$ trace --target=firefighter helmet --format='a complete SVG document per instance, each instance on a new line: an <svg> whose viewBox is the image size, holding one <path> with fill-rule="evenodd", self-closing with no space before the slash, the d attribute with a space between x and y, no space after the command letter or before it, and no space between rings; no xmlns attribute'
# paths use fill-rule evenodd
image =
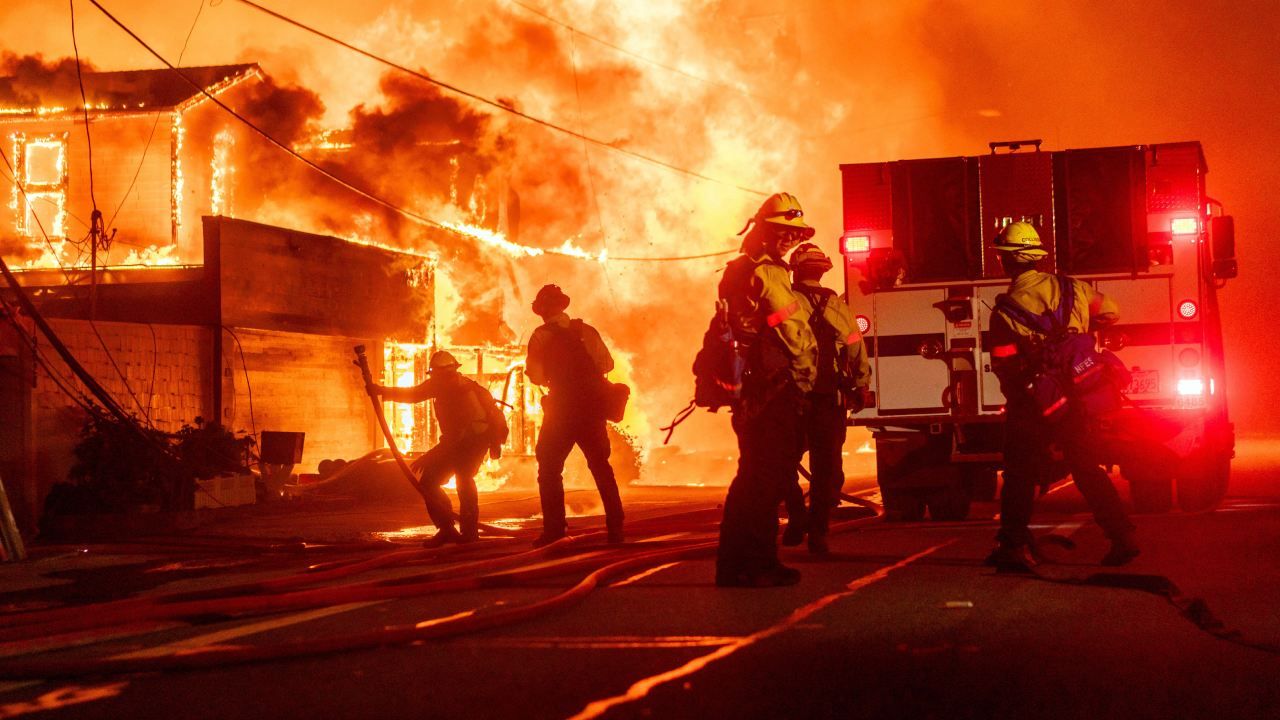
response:
<svg viewBox="0 0 1280 720"><path fill-rule="evenodd" d="M554 315L565 310L570 305L570 299L556 284L547 284L540 289L532 303L532 309L535 314L545 317L549 315Z"/></svg>
<svg viewBox="0 0 1280 720"><path fill-rule="evenodd" d="M793 195L784 192L771 195L760 207L744 228L739 234L745 233L754 224L758 225L765 223L781 229L793 229L798 231L805 240L814 236L815 229L807 225L802 218L804 214L798 199Z"/></svg>
<svg viewBox="0 0 1280 720"><path fill-rule="evenodd" d="M831 259L814 243L804 243L795 249L791 257L791 266L798 271L805 271L819 276L834 268Z"/></svg>
<svg viewBox="0 0 1280 720"><path fill-rule="evenodd" d="M1047 256L1048 252L1044 247L1038 232L1032 224L1024 221L1018 221L1010 224L1003 228L996 237L994 243L995 249L1001 252L1009 253L1015 260L1029 262L1037 261Z"/></svg>
<svg viewBox="0 0 1280 720"><path fill-rule="evenodd" d="M441 350L432 354L429 363L429 371L434 372L445 369L455 369L460 367L460 363L450 352Z"/></svg>

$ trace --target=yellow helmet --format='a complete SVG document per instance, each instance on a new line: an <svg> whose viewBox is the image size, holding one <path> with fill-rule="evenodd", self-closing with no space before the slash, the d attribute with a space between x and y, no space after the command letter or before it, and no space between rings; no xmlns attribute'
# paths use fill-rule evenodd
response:
<svg viewBox="0 0 1280 720"><path fill-rule="evenodd" d="M802 218L804 214L798 199L793 195L784 192L771 195L761 206L743 231L745 233L752 223L767 223L788 228L799 230L804 238L811 238L815 233L815 229L807 225Z"/></svg>
<svg viewBox="0 0 1280 720"><path fill-rule="evenodd" d="M815 272L820 275L834 268L831 259L814 243L804 243L795 249L790 258L790 263L793 268L799 270Z"/></svg>
<svg viewBox="0 0 1280 720"><path fill-rule="evenodd" d="M1044 247L1039 234L1031 223L1023 221L1011 223L1002 229L995 239L994 244L995 249L1001 252L1010 253L1015 260L1031 262L1039 260L1047 256L1048 252Z"/></svg>

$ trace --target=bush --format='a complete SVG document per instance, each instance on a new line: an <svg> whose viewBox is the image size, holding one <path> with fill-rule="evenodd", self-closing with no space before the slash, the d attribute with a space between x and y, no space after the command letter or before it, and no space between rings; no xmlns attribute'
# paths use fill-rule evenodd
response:
<svg viewBox="0 0 1280 720"><path fill-rule="evenodd" d="M111 417L93 417L82 428L80 441L74 449L75 463L68 474L72 485L53 488L46 505L46 512L58 514L126 512L153 509L173 511L193 508L196 481L224 474L247 472L254 440L247 437L239 437L216 423L205 424L201 417L172 435L135 424L131 426Z"/></svg>

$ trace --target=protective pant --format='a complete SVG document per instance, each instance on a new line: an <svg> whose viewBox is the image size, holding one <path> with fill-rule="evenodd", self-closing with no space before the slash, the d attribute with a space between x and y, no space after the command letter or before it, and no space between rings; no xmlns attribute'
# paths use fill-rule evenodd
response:
<svg viewBox="0 0 1280 720"><path fill-rule="evenodd" d="M843 446L847 435L846 414L838 394L810 393L804 416L804 431L809 453L810 473L809 532L811 536L824 536L827 531L832 508L839 504L839 494L843 487L845 478L843 470Z"/></svg>
<svg viewBox="0 0 1280 720"><path fill-rule="evenodd" d="M1091 437L1087 419L1073 412L1056 427L1049 427L1032 408L1021 407L1010 403L1006 425L1005 467L1003 487L1001 493L1001 526L996 539L1004 545L1021 545L1029 543L1033 539L1028 527L1032 516L1036 487L1041 482L1050 461L1049 445L1056 440L1060 446L1073 480L1090 507L1096 521L1109 539L1116 541L1130 533L1136 528L1129 519L1113 484L1103 468L1098 442Z"/></svg>
<svg viewBox="0 0 1280 720"><path fill-rule="evenodd" d="M564 499L563 472L566 459L576 444L582 450L601 498L608 530L621 530L623 522L623 510L615 475L609 461L611 452L606 421L602 418L576 413L570 407L560 412L548 407L543 425L539 432L535 450L538 467L538 482L543 519L544 531L549 534L563 534L567 528Z"/></svg>
<svg viewBox="0 0 1280 720"><path fill-rule="evenodd" d="M803 493L798 481L798 471L784 493L784 501L789 522L799 520L811 536L824 536L828 529L831 510L839 504L839 493L844 485L843 460L843 446L847 435L846 414L838 393L809 393L803 417L804 443L808 450L810 479L809 506L806 512Z"/></svg>
<svg viewBox="0 0 1280 720"><path fill-rule="evenodd" d="M463 440L443 438L439 444L414 461L413 468L419 471L420 487L431 521L441 530L454 527L454 516L449 498L442 487L451 476L456 478L461 528L464 534L474 534L478 529L478 495L474 477L482 464L488 451L488 442L484 438Z"/></svg>
<svg viewBox="0 0 1280 720"><path fill-rule="evenodd" d="M751 411L737 410L733 415L733 427L737 436L740 456L737 473L728 490L721 527L717 560L717 573L743 573L764 572L779 566L776 539L778 525L777 508L789 485L793 485L797 466L803 451L802 423L803 395L798 389L788 386L777 390L764 403L750 403Z"/></svg>

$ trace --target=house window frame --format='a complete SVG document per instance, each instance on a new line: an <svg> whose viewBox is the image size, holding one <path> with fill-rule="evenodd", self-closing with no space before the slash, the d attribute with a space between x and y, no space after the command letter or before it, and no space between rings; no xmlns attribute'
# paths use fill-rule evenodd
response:
<svg viewBox="0 0 1280 720"><path fill-rule="evenodd" d="M15 211L15 224L18 234L26 238L41 239L45 233L51 239L66 237L68 214L66 208L69 184L68 131L33 135L14 133L11 137L14 157L15 173L11 206ZM28 149L33 146L53 146L59 148L58 167L60 177L54 182L32 182L28 175L29 170ZM42 200L51 200L57 210L51 227L44 227L42 235L40 223L36 222L34 204Z"/></svg>

